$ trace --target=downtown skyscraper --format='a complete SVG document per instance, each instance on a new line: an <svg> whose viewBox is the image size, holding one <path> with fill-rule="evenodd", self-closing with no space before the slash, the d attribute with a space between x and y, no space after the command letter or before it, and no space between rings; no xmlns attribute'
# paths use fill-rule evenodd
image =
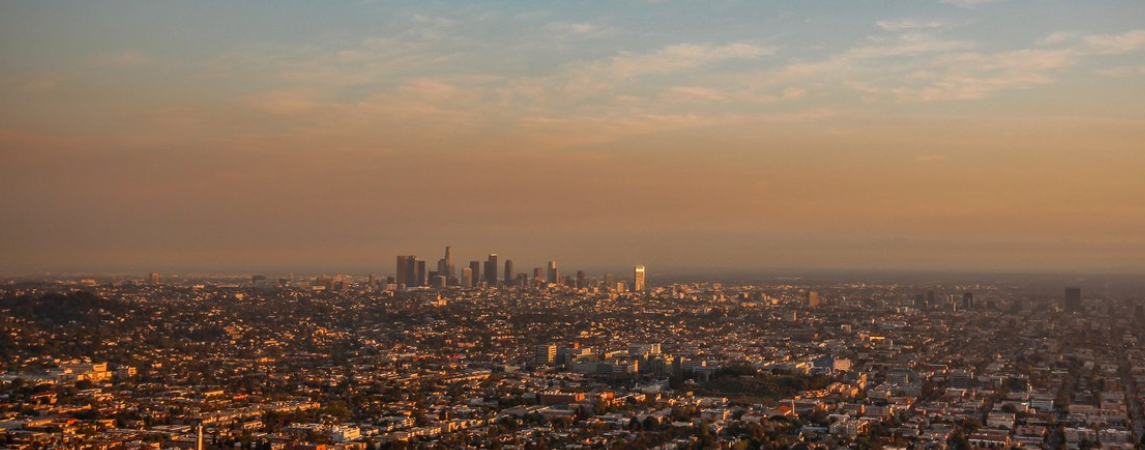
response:
<svg viewBox="0 0 1145 450"><path fill-rule="evenodd" d="M455 266L453 260L452 250L450 246L446 246L444 258L440 259L437 264L437 276L444 276L448 282L455 277Z"/></svg>
<svg viewBox="0 0 1145 450"><path fill-rule="evenodd" d="M480 284L481 276L481 261L470 261L469 266L471 283L468 287L475 288Z"/></svg>
<svg viewBox="0 0 1145 450"><path fill-rule="evenodd" d="M492 287L498 285L498 255L495 253L490 253L486 262L485 261L484 276L485 280L488 286Z"/></svg>
<svg viewBox="0 0 1145 450"><path fill-rule="evenodd" d="M461 284L464 288L469 288L473 287L474 282L473 271L472 267L466 267L462 269Z"/></svg>
<svg viewBox="0 0 1145 450"><path fill-rule="evenodd" d="M453 278L456 274L456 268L453 257L452 248L448 245L445 250L445 273L441 274L444 275L448 278Z"/></svg>
<svg viewBox="0 0 1145 450"><path fill-rule="evenodd" d="M554 260L548 262L547 273L547 282L554 284L559 283L559 273L557 267L557 262Z"/></svg>
<svg viewBox="0 0 1145 450"><path fill-rule="evenodd" d="M396 262L396 283L408 287L417 286L417 261L416 256L408 255L398 255Z"/></svg>

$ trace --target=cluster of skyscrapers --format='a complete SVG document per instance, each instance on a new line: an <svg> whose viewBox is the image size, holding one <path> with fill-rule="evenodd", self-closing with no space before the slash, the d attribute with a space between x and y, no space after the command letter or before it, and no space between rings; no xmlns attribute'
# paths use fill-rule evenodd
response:
<svg viewBox="0 0 1145 450"><path fill-rule="evenodd" d="M582 270L578 270L574 277L566 277L559 271L556 261L548 261L547 266L533 268L532 277L527 273L516 273L513 260L505 260L502 266L498 253L490 253L485 261L470 261L467 266L458 271L454 260L452 247L446 246L444 257L437 261L436 270L429 270L426 262L415 255L399 255L396 259L395 276L387 282L401 288L428 287L441 288L452 286L470 288L499 286L562 285L578 288L586 288L589 282L586 273ZM604 276L603 283L610 288L621 287L625 290L644 292L648 287L645 268L642 264L634 267L631 286L624 282L617 282L611 274Z"/></svg>

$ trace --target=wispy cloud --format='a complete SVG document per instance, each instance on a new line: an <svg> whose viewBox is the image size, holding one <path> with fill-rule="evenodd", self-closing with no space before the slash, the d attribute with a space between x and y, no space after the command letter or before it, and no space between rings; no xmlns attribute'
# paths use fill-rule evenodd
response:
<svg viewBox="0 0 1145 450"><path fill-rule="evenodd" d="M871 38L872 44L853 48L841 54L839 58L847 60L876 59L906 57L913 57L973 48L974 44L967 41L939 38L929 33L907 32L896 35L892 38L876 37Z"/></svg>
<svg viewBox="0 0 1145 450"><path fill-rule="evenodd" d="M903 18L884 20L876 22L877 26L885 31L896 32L918 30L944 30L954 28L964 24L947 20L933 19Z"/></svg>
<svg viewBox="0 0 1145 450"><path fill-rule="evenodd" d="M915 65L909 64L903 67L903 72L909 72L910 82L889 83L882 85L853 83L852 86L868 94L886 94L899 101L929 101L982 99L1000 91L1015 89L1023 89L1047 84L1053 81L1049 72L1064 67L1070 63L1071 52L1060 50L1021 50L1006 52L965 52L941 55Z"/></svg>
<svg viewBox="0 0 1145 450"><path fill-rule="evenodd" d="M745 43L733 43L720 46L693 44L680 44L669 46L653 52L644 54L626 53L610 59L607 63L592 64L592 70L615 76L627 78L647 74L672 72L691 69L733 60L753 59L773 54L777 50L773 47L761 46Z"/></svg>
<svg viewBox="0 0 1145 450"><path fill-rule="evenodd" d="M956 5L961 7L970 8L986 4L998 2L1003 0L942 0L942 3L951 4Z"/></svg>
<svg viewBox="0 0 1145 450"><path fill-rule="evenodd" d="M525 100L530 103L523 108L528 111L544 102L567 109L595 102L606 110L609 105L625 108L625 104L615 104L616 100L657 85L641 82L649 78L677 76L685 73L698 74L715 71L723 64L735 61L749 61L775 54L776 48L748 43L732 43L721 45L697 44L675 44L644 53L622 52L616 56L568 64L557 73L541 77L514 79L502 92L511 99ZM718 90L708 86L685 86L675 94L714 99L719 97ZM663 90L672 90L676 86L668 85Z"/></svg>
<svg viewBox="0 0 1145 450"><path fill-rule="evenodd" d="M1060 72L1094 55L1129 53L1145 45L1145 31L1096 35L1062 34L1033 43L1030 48L995 50L953 30L967 23L933 18L894 18L875 22L878 30L852 46L810 57L762 41L685 42L639 50L615 50L544 67L504 70L486 63L496 57L497 46L475 37L457 17L427 15L411 15L387 34L364 38L331 38L302 45L249 46L214 60L198 72L225 80L258 80L260 88L233 101L265 122L265 132L245 131L245 139L272 136L285 142L319 142L327 136L356 136L361 142L414 143L454 139L477 146L481 130L493 124L523 140L544 146L589 144L658 131L788 117L822 109L819 99L843 98L827 109L863 108L862 102L927 102L984 99L1008 90L1030 89L1055 83ZM537 17L525 27L537 35L530 41L559 46L561 42L621 32L592 21L556 21ZM450 132L430 131L420 123L447 126ZM117 61L143 61L145 56L128 54ZM578 130L566 134L561 127Z"/></svg>
<svg viewBox="0 0 1145 450"><path fill-rule="evenodd" d="M1096 69L1095 73L1102 76L1114 78L1125 77L1139 75L1145 75L1145 66L1136 67L1126 66L1117 66L1113 67Z"/></svg>
<svg viewBox="0 0 1145 450"><path fill-rule="evenodd" d="M1057 31L1052 33L1051 33L1040 40L1039 43L1043 45L1060 45L1068 43L1075 40L1083 34L1075 31Z"/></svg>
<svg viewBox="0 0 1145 450"><path fill-rule="evenodd" d="M601 37L609 35L615 31L612 28L591 23L581 22L569 23L571 22L550 22L543 27L548 31L559 35L566 38L575 37Z"/></svg>
<svg viewBox="0 0 1145 450"><path fill-rule="evenodd" d="M1133 30L1125 33L1109 35L1110 34L1087 36L1083 38L1088 50L1094 51L1103 54L1121 54L1136 51L1145 48L1145 30Z"/></svg>
<svg viewBox="0 0 1145 450"><path fill-rule="evenodd" d="M693 86L679 86L671 89L670 92L672 95L690 98L708 100L723 100L727 99L727 95L717 90L705 87Z"/></svg>
<svg viewBox="0 0 1145 450"><path fill-rule="evenodd" d="M791 64L766 76L780 83L798 80L828 84L836 83L863 93L870 102L885 99L908 102L944 101L984 99L1005 90L1026 89L1052 84L1059 72L1082 63L1092 56L1129 53L1145 47L1145 30L1133 30L1118 34L1085 36L1073 33L1056 33L1028 48L1012 50L983 51L973 42L942 37L930 31L942 29L937 25L888 22L882 28L886 30L904 30L890 37L875 36L866 44L832 55L822 61Z"/></svg>

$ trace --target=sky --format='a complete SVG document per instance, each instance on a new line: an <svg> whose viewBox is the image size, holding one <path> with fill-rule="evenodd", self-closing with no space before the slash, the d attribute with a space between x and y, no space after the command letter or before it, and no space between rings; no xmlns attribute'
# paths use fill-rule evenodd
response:
<svg viewBox="0 0 1145 450"><path fill-rule="evenodd" d="M525 270L556 258L563 268L624 267L773 270L785 268L911 270L1145 272L1145 3L1138 0L893 0L753 1L711 0L513 1L24 1L0 0L0 272L75 271L362 271L392 274L395 254L416 254L434 262L448 244L464 262L495 251Z"/></svg>

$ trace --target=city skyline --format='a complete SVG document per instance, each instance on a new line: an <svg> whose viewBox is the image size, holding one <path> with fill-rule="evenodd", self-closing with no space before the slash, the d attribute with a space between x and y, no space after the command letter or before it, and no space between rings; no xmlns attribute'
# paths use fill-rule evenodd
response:
<svg viewBox="0 0 1145 450"><path fill-rule="evenodd" d="M621 1L598 5L430 1L277 2L273 3L72 1L5 3L0 18L0 230L0 273L297 270L369 270L413 249L434 248L443 237L467 248L496 248L523 268L552 255L583 267L620 261L683 269L769 271L790 269L1018 272L1145 273L1145 110L1145 5L1138 1L984 0L769 2Z"/></svg>
<svg viewBox="0 0 1145 450"><path fill-rule="evenodd" d="M455 287L468 288L507 286L524 286L541 284L567 285L583 289L588 275L583 269L578 269L573 273L566 274L559 271L556 260L548 260L544 266L534 266L531 279L528 271L517 273L512 259L507 259L499 266L500 255L496 253L489 253L485 261L471 260L461 273L456 273L453 262L453 245L446 245L444 258L438 260L437 269L432 271L428 270L425 260L419 259L417 255L397 255L392 272L380 271L381 275L387 278L377 278L378 272L372 271L369 275L370 285L384 286L388 289L432 287L437 288ZM646 266L637 264L632 266L633 274L630 284L622 279L622 283L634 292L647 292L649 285L646 276ZM606 270L599 275L604 280L610 280L614 275ZM154 284L158 273L151 272L148 279Z"/></svg>
<svg viewBox="0 0 1145 450"><path fill-rule="evenodd" d="M865 276L886 279L900 277L908 279L931 276L963 278L969 280L978 277L1054 277L1065 279L1072 277L1110 277L1127 280L1140 275L1140 271L1129 269L1108 270L1089 268L987 268L879 267L846 267L817 265L793 266L741 266L728 263L704 265L675 262L657 266L659 273L688 278L707 277L747 277L752 280L758 277L841 277L845 279L860 279ZM156 265L140 262L129 265L92 267L61 265L54 268L33 268L0 270L0 276L9 279L39 279L45 277L106 277L113 279L147 278L154 272L194 277L245 277L253 275L275 276L280 275L321 276L333 274L352 276L400 276L395 270L394 255L380 257L376 263L366 264L333 260L322 264L307 263L285 264L264 263L242 264L223 263L207 266L175 262ZM509 269L515 275L529 274L535 268L547 279L550 274L549 263L573 266L572 274L557 270L561 277L575 276L577 271L589 271L591 276L613 275L631 281L634 267L647 265L634 263L640 259L613 261L590 256L573 261L562 257L541 256L536 259L518 259L521 263L517 263L511 258L498 261L498 283L503 282ZM470 269L473 263L479 263L479 281L487 282L486 266L490 255L501 257L496 253L484 253L474 250L472 254L462 251L457 259L461 262L453 266L453 277L461 279L462 269ZM426 274L437 273L443 258L436 258L431 251L406 255L401 253L398 258L409 258L414 267L410 273L417 276L417 264L423 265Z"/></svg>

